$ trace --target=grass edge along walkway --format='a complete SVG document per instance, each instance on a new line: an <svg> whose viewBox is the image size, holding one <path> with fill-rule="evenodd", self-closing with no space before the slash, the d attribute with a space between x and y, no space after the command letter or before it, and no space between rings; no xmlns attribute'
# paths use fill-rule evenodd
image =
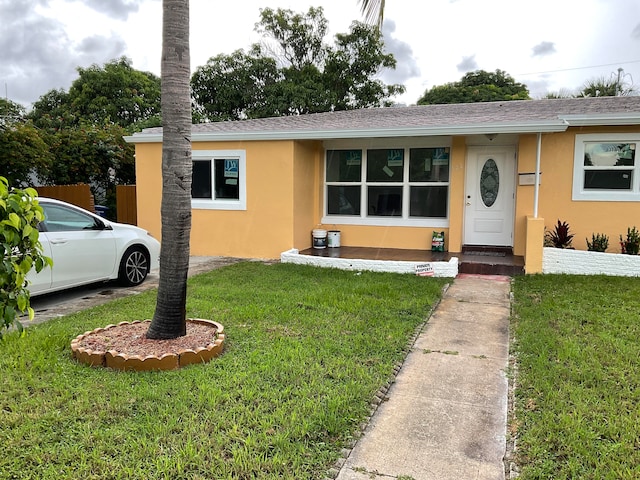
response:
<svg viewBox="0 0 640 480"><path fill-rule="evenodd" d="M515 391L515 414L509 428L517 435L515 457L521 480L548 478L559 479L640 479L640 371L638 367L640 328L640 278L595 276L535 275L514 278L513 287L514 295L512 325L514 340L512 350L517 362L517 373Z"/></svg>

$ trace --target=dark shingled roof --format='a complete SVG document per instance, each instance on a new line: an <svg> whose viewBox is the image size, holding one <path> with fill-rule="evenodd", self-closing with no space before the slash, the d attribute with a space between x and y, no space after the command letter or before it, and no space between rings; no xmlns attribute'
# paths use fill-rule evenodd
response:
<svg viewBox="0 0 640 480"><path fill-rule="evenodd" d="M474 130L474 133L481 133L482 127L489 131L498 125L503 133L512 128L513 132L536 131L536 126L547 125L559 131L572 124L572 117L591 118L590 124L637 124L640 114L640 97L636 96L608 97L512 101L375 108L280 117L194 124L192 130L193 139L203 136L209 138L255 138L258 133L265 138L335 138L358 137L360 133L368 132L367 136L427 135L429 130L433 134L446 135L446 129L451 130L450 134ZM134 142L142 141L145 136L156 137L162 133L162 128L150 128L127 139ZM607 117L625 118L629 121L606 122Z"/></svg>

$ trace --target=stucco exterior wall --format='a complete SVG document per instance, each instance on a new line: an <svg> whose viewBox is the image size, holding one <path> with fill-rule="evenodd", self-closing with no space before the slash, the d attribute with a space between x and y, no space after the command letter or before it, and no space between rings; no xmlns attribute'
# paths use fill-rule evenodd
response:
<svg viewBox="0 0 640 480"><path fill-rule="evenodd" d="M465 172L467 149L464 137L453 137L452 142L450 165L450 186L449 209L449 220L448 239L445 246L448 251L455 252L460 252L462 248L462 242L465 202Z"/></svg>
<svg viewBox="0 0 640 480"><path fill-rule="evenodd" d="M551 230L559 220L568 222L573 237L573 247L578 250L587 250L586 239L591 240L592 233L606 233L609 237L609 252L619 252L620 248L618 243L620 234L626 235L627 228L636 225L640 228L640 207L637 202L585 201L572 201L573 164L576 134L599 133L640 133L640 126L632 127L584 128L570 128L567 132L542 134L541 163L541 183L539 193L538 216L544 218L546 230ZM533 215L534 186L517 186L516 231L514 254L524 255L526 229L525 224L527 216ZM535 135L522 135L520 139L518 166L518 172L535 172L535 164L537 139Z"/></svg>
<svg viewBox="0 0 640 480"><path fill-rule="evenodd" d="M416 249L427 250L431 250L432 235L434 231L445 231L445 241L448 241L448 229L439 227L428 228L410 227L375 226L339 225L323 224L320 227L330 230L340 230L341 245L346 246L380 248Z"/></svg>
<svg viewBox="0 0 640 480"><path fill-rule="evenodd" d="M294 177L293 161L294 143L290 141L259 141L255 142L239 142L195 143L193 149L214 150L246 150L246 179L247 207L246 211L202 210L193 210L193 221L191 237L191 249L193 255L214 255L261 258L277 258L280 252L290 247L293 241L294 213L293 207Z"/></svg>
<svg viewBox="0 0 640 480"><path fill-rule="evenodd" d="M147 230L156 238L160 241L161 235L161 213L160 213L162 197L162 171L161 167L162 149L162 143L143 143L135 145L136 192L137 200L137 225Z"/></svg>
<svg viewBox="0 0 640 480"><path fill-rule="evenodd" d="M450 166L449 227L426 228L385 226L320 224L324 208L324 153L321 141L288 141L194 142L194 150L244 150L246 154L246 175L247 209L243 211L194 210L191 237L191 254L196 255L220 255L253 258L279 258L281 253L293 249L302 250L311 246L311 230L318 227L341 230L341 245L381 248L430 249L433 231L444 231L447 251L459 252L462 246L463 232L467 138L452 137ZM572 201L573 158L576 134L597 133L640 133L640 126L630 127L588 128L570 128L567 132L542 134L541 178L538 213L547 229L552 229L557 220L566 221L575 235L573 245L577 250L586 250L585 238L591 238L591 233L606 233L610 239L609 252L619 252L618 237L626 234L627 227L640 225L640 208L637 202ZM161 143L138 143L136 147L136 160L138 224L161 239ZM516 189L514 251L516 255L536 255L536 265L540 263L541 252L531 252L531 245L538 244L527 231L527 218L534 214L534 185L519 185L516 174ZM536 134L524 134L514 139L517 151L517 173L535 172L537 140Z"/></svg>
<svg viewBox="0 0 640 480"><path fill-rule="evenodd" d="M288 248L306 249L312 247L311 234L312 230L316 227L321 217L322 208L321 204L322 182L322 159L323 151L321 143L315 142L295 142L293 156L293 175L294 181L293 200L294 220L292 244Z"/></svg>
<svg viewBox="0 0 640 480"><path fill-rule="evenodd" d="M258 141L254 142L202 142L194 144L193 150L246 150L246 175L247 209L238 211L198 209L192 211L191 255L216 255L252 258L278 258L281 252L290 249L294 241L294 141ZM160 239L161 232L160 208L161 200L161 144L137 144L136 149L136 165L139 225Z"/></svg>

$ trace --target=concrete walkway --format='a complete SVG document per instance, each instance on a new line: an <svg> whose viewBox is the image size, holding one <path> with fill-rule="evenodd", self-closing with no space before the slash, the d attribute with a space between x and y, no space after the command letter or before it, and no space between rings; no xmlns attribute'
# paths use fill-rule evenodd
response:
<svg viewBox="0 0 640 480"><path fill-rule="evenodd" d="M337 476L337 480L381 480L397 478L405 480L499 480L505 478L506 427L508 398L508 382L506 376L509 348L510 277L459 275L448 289L412 348L387 394L388 400L381 403L361 438L350 453Z"/></svg>

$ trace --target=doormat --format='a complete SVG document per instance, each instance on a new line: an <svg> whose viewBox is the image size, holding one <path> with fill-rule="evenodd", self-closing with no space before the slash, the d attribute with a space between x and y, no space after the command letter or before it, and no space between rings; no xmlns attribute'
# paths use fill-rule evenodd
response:
<svg viewBox="0 0 640 480"><path fill-rule="evenodd" d="M463 253L466 255L479 256L505 257L506 256L506 252L496 251L498 252L492 251L468 251Z"/></svg>

